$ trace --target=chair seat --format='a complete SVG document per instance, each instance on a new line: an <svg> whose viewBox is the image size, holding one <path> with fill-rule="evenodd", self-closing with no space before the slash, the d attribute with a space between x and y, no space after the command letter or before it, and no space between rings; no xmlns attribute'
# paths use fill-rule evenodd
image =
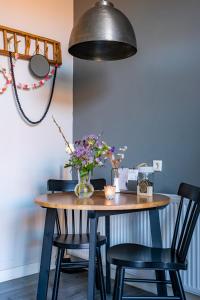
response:
<svg viewBox="0 0 200 300"><path fill-rule="evenodd" d="M54 246L67 249L89 249L89 234L70 234L64 235L66 234L60 234L62 235L58 235L54 236L53 243ZM98 234L97 237L97 245L98 247L105 244L106 242L106 237Z"/></svg>
<svg viewBox="0 0 200 300"><path fill-rule="evenodd" d="M153 269L162 270L187 270L187 263L181 263L178 259L176 253L172 256L171 249L153 248L141 245L135 244L120 244L110 248L108 251L108 261L112 264L129 268Z"/></svg>

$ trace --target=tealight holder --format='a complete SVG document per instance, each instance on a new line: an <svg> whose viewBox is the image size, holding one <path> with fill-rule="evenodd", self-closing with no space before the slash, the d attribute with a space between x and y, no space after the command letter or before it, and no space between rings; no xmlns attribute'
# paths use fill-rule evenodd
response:
<svg viewBox="0 0 200 300"><path fill-rule="evenodd" d="M109 186L105 186L104 189L105 196L107 200L113 200L115 198L116 188L117 187L113 186L107 185Z"/></svg>

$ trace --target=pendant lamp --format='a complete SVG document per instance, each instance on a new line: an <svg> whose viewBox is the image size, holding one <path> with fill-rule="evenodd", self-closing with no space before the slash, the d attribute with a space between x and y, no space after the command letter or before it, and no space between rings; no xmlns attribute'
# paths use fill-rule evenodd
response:
<svg viewBox="0 0 200 300"><path fill-rule="evenodd" d="M129 20L122 12L115 8L111 2L106 0L99 0L92 8L85 12L74 27L71 34L69 44L69 53L73 56L82 59L100 61L110 61L124 59L136 54L137 50L137 44L134 30Z"/></svg>

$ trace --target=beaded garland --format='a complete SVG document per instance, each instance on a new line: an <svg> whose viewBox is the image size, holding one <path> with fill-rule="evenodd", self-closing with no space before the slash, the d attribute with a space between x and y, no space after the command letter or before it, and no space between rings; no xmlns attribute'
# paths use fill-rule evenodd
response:
<svg viewBox="0 0 200 300"><path fill-rule="evenodd" d="M22 90L26 90L27 91L33 89L37 89L45 85L46 82L52 78L52 77L55 73L55 69L52 69L49 73L44 79L37 81L34 82L30 84L28 83L24 83L18 82L17 84L17 88ZM5 67L0 66L0 73L2 73L4 78L5 78L5 84L0 89L0 95L4 93L7 89L10 84L12 84L12 78L10 72L7 71ZM15 65L19 57L18 53L17 55L16 53L14 57L15 61L13 64L13 67L15 67ZM58 65L54 66L57 67L57 66Z"/></svg>
<svg viewBox="0 0 200 300"><path fill-rule="evenodd" d="M0 88L0 94L2 94L7 90L8 86L8 85L12 83L12 79L10 74L7 73L6 69L1 66L0 67L0 74L1 72L3 76L5 80L5 81L4 85Z"/></svg>

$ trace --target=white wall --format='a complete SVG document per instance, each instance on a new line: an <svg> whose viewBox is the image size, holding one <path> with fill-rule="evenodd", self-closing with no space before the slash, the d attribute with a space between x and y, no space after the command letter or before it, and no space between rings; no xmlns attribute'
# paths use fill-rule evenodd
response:
<svg viewBox="0 0 200 300"><path fill-rule="evenodd" d="M72 95L72 80L73 70L72 57L68 54L67 47L69 35L73 24L73 0L54 0L44 1L36 0L32 1L18 0L0 1L1 6L0 13L0 24L58 40L62 43L63 64L58 71L58 75L53 102L46 118L42 124L31 128L21 120L16 108L11 88L5 94L0 96L0 195L0 227L1 231L0 262L0 281L5 281L14 277L25 275L29 273L37 272L40 258L41 242L43 231L43 211L33 203L35 196L46 191L46 180L51 177L60 178L63 173L63 166L66 156L64 149L64 144L51 118L52 113L62 126L68 138L72 140L72 114L73 110ZM24 108L30 117L37 120L45 109L52 80L48 85L36 91L20 91L20 96ZM29 74L27 61L17 61L16 72L17 81L33 82L33 78ZM8 59L0 56L0 63L8 67ZM0 86L3 86L3 77L0 73Z"/></svg>

